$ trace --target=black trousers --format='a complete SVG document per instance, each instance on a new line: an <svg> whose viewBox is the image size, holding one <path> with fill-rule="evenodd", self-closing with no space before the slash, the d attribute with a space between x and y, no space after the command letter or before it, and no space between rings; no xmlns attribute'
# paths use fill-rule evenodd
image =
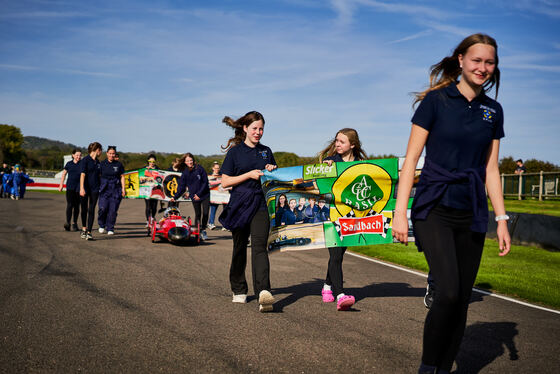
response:
<svg viewBox="0 0 560 374"><path fill-rule="evenodd" d="M335 297L341 293L343 293L343 273L342 268L343 256L347 248L348 247L328 247L330 258L329 256L328 268L325 283L331 286L333 294Z"/></svg>
<svg viewBox="0 0 560 374"><path fill-rule="evenodd" d="M427 365L436 366L440 369L450 371L462 340L466 323L468 308L473 286L478 271L485 239L485 233L471 232L470 227L473 214L469 211L454 209L442 206L436 206L429 214L426 220L415 222L415 228L416 240L420 242L433 277L437 282L433 303L426 317L424 329L422 362Z"/></svg>
<svg viewBox="0 0 560 374"><path fill-rule="evenodd" d="M267 245L269 226L269 218L266 210L259 210L254 216L251 222L245 227L232 230L233 242L233 249L232 260L230 268L230 280L231 288L234 294L247 294L248 287L245 275L245 271L247 260L247 247L249 236L251 237L251 252L252 274L254 294L258 297L259 293L263 290L270 290L270 267L268 255Z"/></svg>
<svg viewBox="0 0 560 374"><path fill-rule="evenodd" d="M158 200L154 199L145 199L145 211L146 221L150 221L150 217L155 218L155 216L157 212Z"/></svg>
<svg viewBox="0 0 560 374"><path fill-rule="evenodd" d="M78 191L66 190L66 199L67 203L66 212L66 222L69 223L71 222L77 225L77 221L80 209L80 196Z"/></svg>
<svg viewBox="0 0 560 374"><path fill-rule="evenodd" d="M81 197L81 212L82 226L87 227L87 231L91 232L95 216L95 212L98 199L99 195L99 191L88 191L85 196Z"/></svg>
<svg viewBox="0 0 560 374"><path fill-rule="evenodd" d="M200 223L200 229L205 230L207 226L209 213L209 197L208 199L198 201L192 200L193 207L195 212L195 225Z"/></svg>

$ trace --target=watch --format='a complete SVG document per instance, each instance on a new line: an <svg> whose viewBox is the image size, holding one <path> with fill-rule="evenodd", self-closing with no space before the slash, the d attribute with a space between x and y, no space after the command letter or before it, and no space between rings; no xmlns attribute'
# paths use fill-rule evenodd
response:
<svg viewBox="0 0 560 374"><path fill-rule="evenodd" d="M501 220L506 220L506 221L510 219L511 218L507 215L500 215L495 217L495 221L497 222Z"/></svg>

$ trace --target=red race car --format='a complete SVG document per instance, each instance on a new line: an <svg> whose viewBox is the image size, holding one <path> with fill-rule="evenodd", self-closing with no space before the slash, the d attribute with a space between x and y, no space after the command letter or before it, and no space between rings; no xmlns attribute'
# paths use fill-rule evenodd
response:
<svg viewBox="0 0 560 374"><path fill-rule="evenodd" d="M152 238L152 243L155 242L156 237L167 240L173 244L181 245L182 244L200 244L200 230L199 226L193 227L190 217L186 218L182 216L178 208L174 207L169 207L166 210L162 219L158 222L151 217L148 229L148 235Z"/></svg>

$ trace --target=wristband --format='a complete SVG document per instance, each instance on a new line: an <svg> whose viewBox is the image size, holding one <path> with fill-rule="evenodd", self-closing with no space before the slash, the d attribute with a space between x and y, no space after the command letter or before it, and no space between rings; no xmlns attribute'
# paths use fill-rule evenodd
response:
<svg viewBox="0 0 560 374"><path fill-rule="evenodd" d="M506 221L510 219L511 218L507 215L500 215L495 217L495 221L497 222L501 220L506 220Z"/></svg>

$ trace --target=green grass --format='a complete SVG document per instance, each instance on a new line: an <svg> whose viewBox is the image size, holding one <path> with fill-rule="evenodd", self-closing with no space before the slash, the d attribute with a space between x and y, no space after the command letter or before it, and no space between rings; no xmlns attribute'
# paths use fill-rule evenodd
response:
<svg viewBox="0 0 560 374"><path fill-rule="evenodd" d="M549 200L539 201L535 199L519 200L509 199L505 199L505 205L506 211L513 212L522 213L537 214L555 216L560 217L560 200ZM492 207L489 201L489 207L492 211Z"/></svg>
<svg viewBox="0 0 560 374"><path fill-rule="evenodd" d="M498 256L498 246L495 240L486 240L481 264L475 284L475 287L558 309L560 309L560 278L557 273L560 268L560 252L552 252L532 247L512 245L510 253L504 257ZM399 244L387 244L364 247L350 247L351 250L382 260L427 272L428 267L423 254L418 252L414 244L405 245Z"/></svg>

